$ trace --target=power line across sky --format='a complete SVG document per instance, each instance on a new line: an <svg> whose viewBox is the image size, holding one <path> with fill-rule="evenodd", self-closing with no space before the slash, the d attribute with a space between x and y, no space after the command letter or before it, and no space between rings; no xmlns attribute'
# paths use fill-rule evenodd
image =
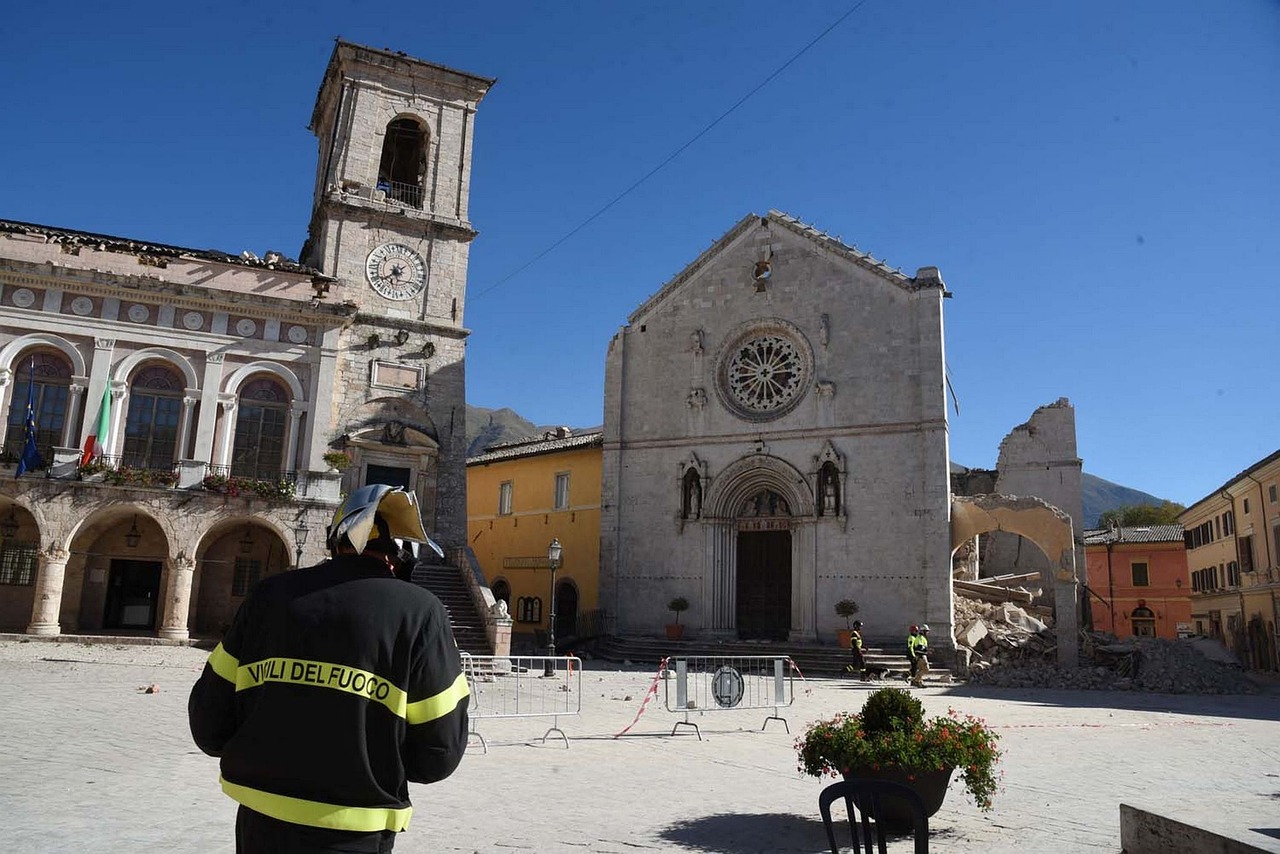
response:
<svg viewBox="0 0 1280 854"><path fill-rule="evenodd" d="M908 271L936 264L956 297L946 303L948 367L962 406L951 425L952 458L968 465L993 466L999 440L1038 406L1067 396L1076 407L1081 458L1087 472L1187 503L1278 447L1280 407L1270 369L1280 291L1268 279L1280 265L1280 178L1273 162L1280 112L1270 108L1280 87L1280 6L1264 0L1215 5L1186 0L1044 4L802 0L784 7L755 0L629 5L480 3L433 8L392 0L372 14L357 3L326 0L306 7L137 3L107 8L84 2L10 9L1 36L18 126L0 138L8 174L0 189L0 216L187 246L297 255L309 223L317 144L305 127L335 35L499 79L477 113L470 216L479 231L470 258L468 399L479 406L509 406L539 424L600 424L605 348L628 314L746 214L780 209Z"/></svg>

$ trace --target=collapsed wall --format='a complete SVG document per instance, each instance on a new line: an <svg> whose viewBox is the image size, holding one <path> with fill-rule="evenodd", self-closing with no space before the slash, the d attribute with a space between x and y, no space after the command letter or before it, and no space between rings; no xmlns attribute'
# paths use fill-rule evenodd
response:
<svg viewBox="0 0 1280 854"><path fill-rule="evenodd" d="M1055 665L1059 638L1047 609L1010 602L997 603L970 598L957 591L955 598L955 618L957 651L956 672L971 683L1006 688L1037 688L1136 691L1199 694L1252 694L1258 690L1224 646L1201 639L1119 638L1105 633L1081 633L1080 666L1067 669Z"/></svg>

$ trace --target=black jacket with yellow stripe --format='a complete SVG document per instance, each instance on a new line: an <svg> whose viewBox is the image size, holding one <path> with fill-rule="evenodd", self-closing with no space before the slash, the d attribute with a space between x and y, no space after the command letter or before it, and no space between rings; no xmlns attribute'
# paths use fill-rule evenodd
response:
<svg viewBox="0 0 1280 854"><path fill-rule="evenodd" d="M195 743L207 754L221 757L222 787L230 797L251 809L286 822L349 831L403 830L412 812L407 782L433 783L452 774L466 747L469 692L445 608L432 593L390 575L382 560L344 555L317 566L265 578L241 606L228 633L210 657L189 698L189 720Z"/></svg>

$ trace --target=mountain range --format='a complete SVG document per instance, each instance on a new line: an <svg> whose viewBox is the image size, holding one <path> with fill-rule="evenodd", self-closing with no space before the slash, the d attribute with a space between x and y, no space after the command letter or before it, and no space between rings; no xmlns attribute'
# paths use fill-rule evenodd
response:
<svg viewBox="0 0 1280 854"><path fill-rule="evenodd" d="M508 407L495 409L466 405L468 456L478 455L491 445L536 437L559 425L536 425ZM1159 505L1163 499L1137 489L1121 485L1085 472L1082 476L1083 512L1086 526L1097 526L1100 515L1105 511L1125 506L1142 504ZM592 428L572 428L576 432L588 429L599 429L598 425Z"/></svg>

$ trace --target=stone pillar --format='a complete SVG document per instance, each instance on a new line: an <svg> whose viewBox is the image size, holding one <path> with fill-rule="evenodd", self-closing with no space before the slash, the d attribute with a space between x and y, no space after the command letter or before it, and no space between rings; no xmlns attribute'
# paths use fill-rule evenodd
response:
<svg viewBox="0 0 1280 854"><path fill-rule="evenodd" d="M178 556L170 560L163 598L163 611L160 628L158 632L159 637L168 639L185 640L189 637L188 623L195 565L195 561L181 551Z"/></svg>
<svg viewBox="0 0 1280 854"><path fill-rule="evenodd" d="M196 429L195 445L192 458L206 463L213 462L214 433L216 422L218 394L224 363L224 355L220 353L208 353L206 359L200 392L200 413Z"/></svg>
<svg viewBox="0 0 1280 854"><path fill-rule="evenodd" d="M189 458L187 452L190 445L190 435L193 409L198 400L194 395L198 393L198 389L186 389L182 401L182 411L180 417L177 434L178 438L177 457L179 461Z"/></svg>
<svg viewBox="0 0 1280 854"><path fill-rule="evenodd" d="M1078 666L1078 628L1079 624L1078 607L1079 586L1074 565L1074 548L1064 549L1060 559L1060 564L1054 575L1054 608L1055 628L1058 639L1057 657L1059 666L1063 668L1073 668Z"/></svg>
<svg viewBox="0 0 1280 854"><path fill-rule="evenodd" d="M69 390L68 403L61 440L61 446L66 447L76 447L77 436L75 430L82 405L83 395L87 387L88 381L87 377L73 377Z"/></svg>
<svg viewBox="0 0 1280 854"><path fill-rule="evenodd" d="M495 657L506 657L510 655L511 637L513 621L510 617L492 617L491 639Z"/></svg>
<svg viewBox="0 0 1280 854"><path fill-rule="evenodd" d="M95 348L91 364L85 403L84 416L78 441L70 443L82 448L89 435L96 433L99 417L99 412L104 392L110 380L111 359L115 343L115 339L95 338Z"/></svg>
<svg viewBox="0 0 1280 854"><path fill-rule="evenodd" d="M0 370L0 411L9 412L12 406L11 397L13 390L13 372L6 368ZM0 420L0 446L7 439L8 419Z"/></svg>
<svg viewBox="0 0 1280 854"><path fill-rule="evenodd" d="M235 415L238 404L236 399L219 401L223 411L222 427L217 455L214 461L216 465L227 466L230 462L232 437L234 432Z"/></svg>
<svg viewBox="0 0 1280 854"><path fill-rule="evenodd" d="M37 635L56 636L61 634L59 618L66 565L70 552L55 543L38 553L38 572L31 621L27 629L28 634Z"/></svg>
<svg viewBox="0 0 1280 854"><path fill-rule="evenodd" d="M108 447L104 447L103 454L107 456L117 456L123 453L124 444L122 434L126 416L123 403L127 398L127 387L123 382L119 383L112 382L111 392L111 404L110 421L108 437Z"/></svg>
<svg viewBox="0 0 1280 854"><path fill-rule="evenodd" d="M285 469L292 471L298 470L297 455L297 450L299 438L299 423L302 411L292 407L288 411L288 422L286 442Z"/></svg>

